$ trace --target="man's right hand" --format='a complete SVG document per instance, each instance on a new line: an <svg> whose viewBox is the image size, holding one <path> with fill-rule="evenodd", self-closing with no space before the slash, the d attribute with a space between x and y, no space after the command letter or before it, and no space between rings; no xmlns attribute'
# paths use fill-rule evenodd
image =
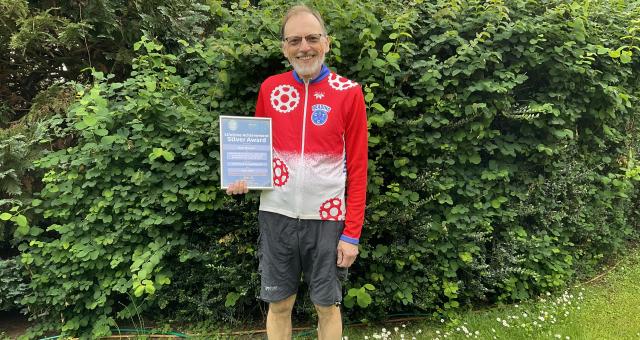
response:
<svg viewBox="0 0 640 340"><path fill-rule="evenodd" d="M240 180L230 184L225 192L229 195L246 194L248 191L247 183L244 180Z"/></svg>

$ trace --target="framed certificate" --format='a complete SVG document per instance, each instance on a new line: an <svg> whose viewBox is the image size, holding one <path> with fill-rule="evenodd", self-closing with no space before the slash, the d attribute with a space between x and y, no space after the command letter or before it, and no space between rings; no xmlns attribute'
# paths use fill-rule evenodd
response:
<svg viewBox="0 0 640 340"><path fill-rule="evenodd" d="M220 132L221 188L226 189L229 185L239 180L246 180L249 189L273 189L272 162L272 133L271 118L246 117L234 116L219 116Z"/></svg>

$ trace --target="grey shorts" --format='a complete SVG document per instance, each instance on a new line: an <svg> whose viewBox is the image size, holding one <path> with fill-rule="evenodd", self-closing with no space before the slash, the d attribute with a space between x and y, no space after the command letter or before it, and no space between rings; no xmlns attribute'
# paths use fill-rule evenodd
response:
<svg viewBox="0 0 640 340"><path fill-rule="evenodd" d="M327 306L338 304L342 301L342 291L341 280L346 279L348 269L337 267L337 245L343 230L343 221L306 220L291 218L280 214L263 211L259 211L258 219L260 232L258 249L259 263L259 269L261 280L260 299L269 302L277 302L296 294L302 277L309 287L311 301L316 305Z"/></svg>

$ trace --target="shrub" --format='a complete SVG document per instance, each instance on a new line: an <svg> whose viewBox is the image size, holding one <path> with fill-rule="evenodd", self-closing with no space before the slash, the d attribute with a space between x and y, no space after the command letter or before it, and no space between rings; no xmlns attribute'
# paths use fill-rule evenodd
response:
<svg viewBox="0 0 640 340"><path fill-rule="evenodd" d="M609 253L619 251L638 234L637 213L639 168L636 163L638 102L637 2L567 4L562 1L471 1L357 2L329 1L313 3L325 16L334 42L328 64L363 85L370 124L369 200L360 254L346 288L345 307L350 318L377 317L399 311L426 311L453 316L460 305L524 299L566 285L577 274L591 269ZM60 123L78 144L46 156L36 164L46 173L38 209L49 224L29 227L30 242L22 245L22 261L30 268L33 292L23 303L48 311L41 329L57 327L65 333L93 337L108 333L118 318L128 318L138 305L144 310L156 305L185 318L236 321L258 314L255 245L256 194L237 202L218 190L218 114L251 115L260 80L285 68L279 47L278 24L285 2L264 0L255 8L247 2L211 9L220 25L215 35L200 43L182 41L183 51L177 54L164 53L160 45L146 38L135 45L141 52L125 82L115 82L95 71L96 82L86 90L79 87L79 100Z"/></svg>

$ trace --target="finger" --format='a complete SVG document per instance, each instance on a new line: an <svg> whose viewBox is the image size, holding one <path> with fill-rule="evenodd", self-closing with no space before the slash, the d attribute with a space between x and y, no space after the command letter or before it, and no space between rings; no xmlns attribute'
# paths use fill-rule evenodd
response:
<svg viewBox="0 0 640 340"><path fill-rule="evenodd" d="M234 184L232 183L230 184L229 184L226 190L226 193L229 195L233 194L234 190Z"/></svg>
<svg viewBox="0 0 640 340"><path fill-rule="evenodd" d="M247 193L248 191L248 185L246 181L241 181L241 192L243 193Z"/></svg>
<svg viewBox="0 0 640 340"><path fill-rule="evenodd" d="M338 249L337 252L337 264L338 266L342 266L343 258L344 258L343 253L341 249Z"/></svg>

